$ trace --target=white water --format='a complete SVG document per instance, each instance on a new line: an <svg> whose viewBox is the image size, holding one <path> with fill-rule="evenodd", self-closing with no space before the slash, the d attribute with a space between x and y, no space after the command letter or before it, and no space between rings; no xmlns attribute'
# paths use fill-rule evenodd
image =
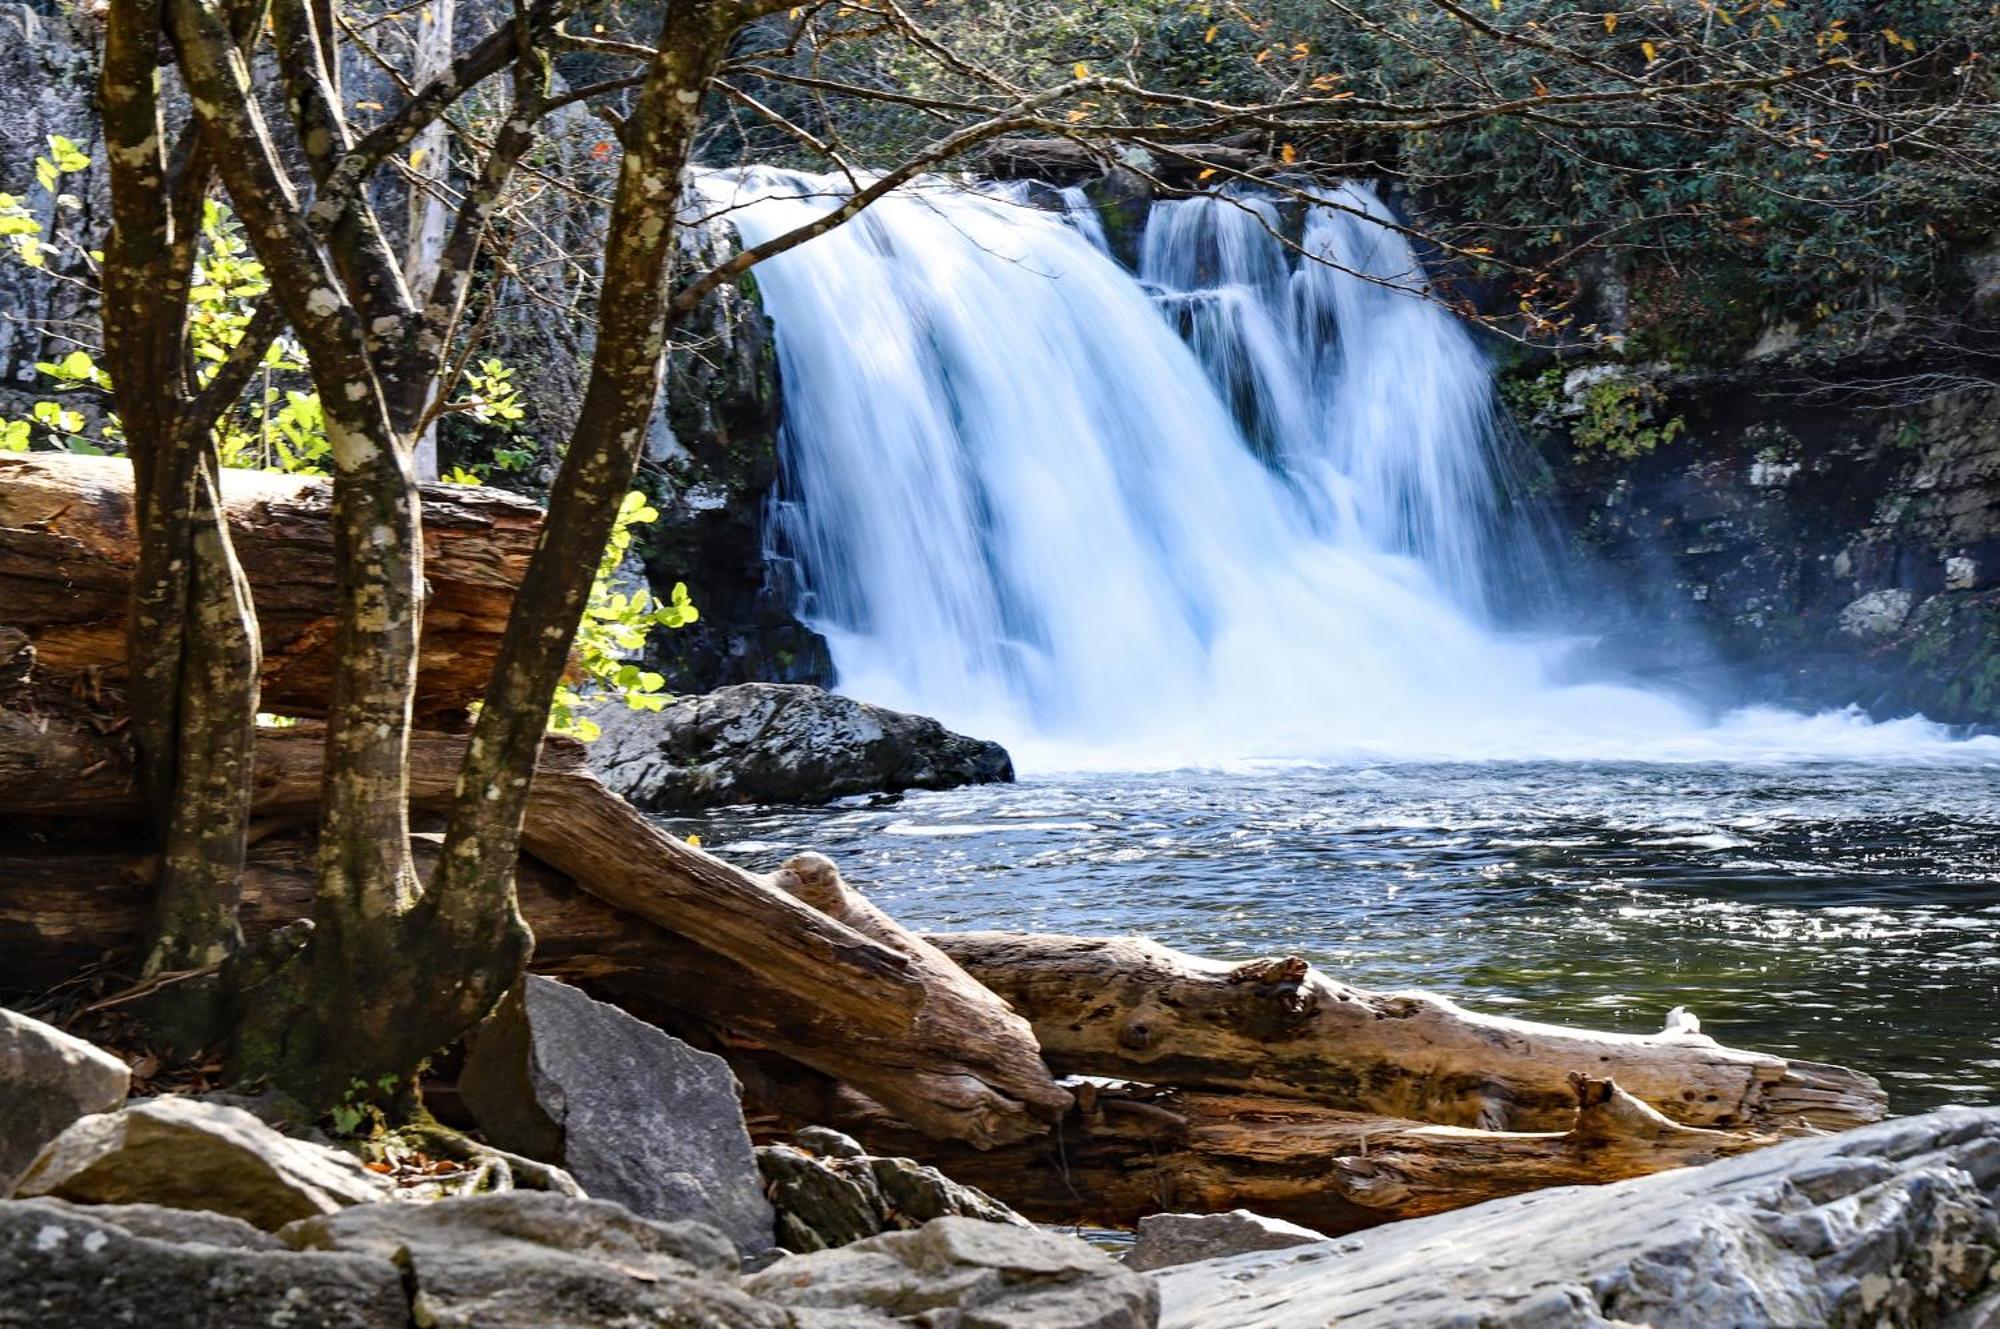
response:
<svg viewBox="0 0 2000 1329"><path fill-rule="evenodd" d="M1482 588L1517 543L1499 521L1488 368L1450 314L1402 289L1423 278L1405 241L1359 214L1383 215L1371 193L1348 187L1305 220L1303 247L1339 266L1292 261L1272 234L1277 214L1213 199L1158 205L1147 229L1139 281L1104 253L1102 232L1075 197L1064 214L934 181L883 200L856 220L757 269L782 356L789 500L776 517L809 591L804 613L830 640L842 690L1004 741L1024 769L1370 759L1578 758L1783 760L1805 757L1995 757L2000 740L1952 745L1936 725L1754 709L1716 717L1690 702L1628 686L1553 683L1566 644L1506 634L1487 618ZM833 207L838 180L758 169L703 177L702 188L754 243Z"/></svg>

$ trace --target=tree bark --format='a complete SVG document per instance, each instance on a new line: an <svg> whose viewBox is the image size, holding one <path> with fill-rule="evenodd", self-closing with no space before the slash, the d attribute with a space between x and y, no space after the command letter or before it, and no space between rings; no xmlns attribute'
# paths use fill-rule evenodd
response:
<svg viewBox="0 0 2000 1329"><path fill-rule="evenodd" d="M219 510L210 429L193 405L197 386L183 346L201 202L210 185L210 160L197 138L189 143L177 179L170 179L158 93L157 54L163 16L154 0L139 0L108 14L99 93L109 159L114 226L105 250L103 302L105 357L133 464L136 552L128 596L129 694L140 781L163 865L144 965L148 973L215 962L230 954L241 939L234 920L258 692L258 647L249 595ZM240 17L233 37L256 27L254 18Z"/></svg>
<svg viewBox="0 0 2000 1329"><path fill-rule="evenodd" d="M37 672L47 678L97 671L114 683L127 676L127 601L138 557L132 465L115 458L36 453L0 455L0 622L26 630L37 648ZM219 477L232 545L247 576L261 638L261 705L276 714L323 715L337 659L332 646L335 569L328 480L227 469ZM526 572L543 513L527 500L490 488L441 485L422 490L425 569L431 592L424 609L415 710L428 718L462 712L478 699L487 683L513 596Z"/></svg>
<svg viewBox="0 0 2000 1329"><path fill-rule="evenodd" d="M1576 1106L1564 1079L1571 1070L1614 1079L1633 1095L1684 1125L1780 1132L1809 1127L1844 1129L1883 1117L1887 1097L1872 1079L1843 1069L1729 1049L1702 1035L1628 1035L1567 1028L1469 1012L1440 997L1418 992L1380 994L1346 986L1294 957L1226 964L1197 959L1148 941L1004 933L937 934L929 940L1028 1018L1056 1071L1302 1099L1354 1111L1493 1130L1563 1130Z"/></svg>

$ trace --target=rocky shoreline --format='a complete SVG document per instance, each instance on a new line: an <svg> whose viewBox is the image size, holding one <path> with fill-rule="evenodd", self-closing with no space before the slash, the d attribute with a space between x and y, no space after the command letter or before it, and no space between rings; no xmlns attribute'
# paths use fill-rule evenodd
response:
<svg viewBox="0 0 2000 1329"><path fill-rule="evenodd" d="M1334 1239L1246 1212L1152 1216L1122 1262L1069 1234L1034 1227L998 1202L909 1160L872 1157L838 1131L806 1128L786 1143L753 1147L732 1074L718 1059L558 982L530 977L474 1041L457 1087L485 1139L456 1161L390 1145L339 1147L310 1130L281 1133L274 1104L219 1095L125 1099L130 1074L116 1057L41 1022L0 1009L0 1228L0 1325L294 1326L357 1329L649 1326L712 1329L1303 1329L1328 1323L1377 1329L1441 1326L1935 1326L1978 1329L2000 1322L2000 1111L1951 1108L1607 1186L1545 1190Z"/></svg>

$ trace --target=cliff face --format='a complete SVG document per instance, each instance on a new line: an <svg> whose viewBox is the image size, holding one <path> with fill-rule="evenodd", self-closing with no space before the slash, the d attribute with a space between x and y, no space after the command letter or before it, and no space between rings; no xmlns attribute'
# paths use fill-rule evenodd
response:
<svg viewBox="0 0 2000 1329"><path fill-rule="evenodd" d="M1639 415L1623 417L1624 443L1591 423L1615 380L1570 372L1565 400L1524 420L1548 461L1552 495L1599 592L1623 602L1606 648L1623 659L1722 685L1737 698L1816 706L1858 703L1879 717L1919 711L1950 724L2000 725L2000 391L1968 388L1912 406L1814 405L1752 370L1662 381Z"/></svg>
<svg viewBox="0 0 2000 1329"><path fill-rule="evenodd" d="M677 691L703 691L743 682L829 683L833 669L825 641L795 618L796 589L786 560L768 555L765 536L766 517L779 488L781 407L777 349L752 276L719 287L678 331L667 363L661 413L655 421L639 483L649 490L662 516L634 539L655 590L668 594L675 582L685 582L701 614L694 625L654 634L648 645L649 661ZM725 226L687 236L690 257L704 266L726 258L733 240Z"/></svg>

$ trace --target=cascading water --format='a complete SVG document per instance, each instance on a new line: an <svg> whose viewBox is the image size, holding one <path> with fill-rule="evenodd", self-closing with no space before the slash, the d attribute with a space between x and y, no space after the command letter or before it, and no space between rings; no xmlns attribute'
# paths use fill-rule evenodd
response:
<svg viewBox="0 0 2000 1329"><path fill-rule="evenodd" d="M1629 687L1552 683L1562 643L1500 632L1484 609L1489 580L1526 542L1501 519L1489 373L1469 334L1443 309L1411 294L1422 268L1369 190L1346 186L1303 217L1301 248L1325 263L1290 258L1278 209L1259 200L1197 199L1155 206L1137 280L1108 256L1096 218L1076 196L1054 213L1024 197L933 181L891 195L855 220L759 267L762 295L776 326L784 379L786 493L775 538L799 561L809 619L830 639L842 690L1003 739L1025 765L1155 765L1268 758L1778 755L1929 742L1931 727L1741 711L1717 724L1684 702ZM845 182L762 168L703 176L701 188L753 244L830 209Z"/></svg>

